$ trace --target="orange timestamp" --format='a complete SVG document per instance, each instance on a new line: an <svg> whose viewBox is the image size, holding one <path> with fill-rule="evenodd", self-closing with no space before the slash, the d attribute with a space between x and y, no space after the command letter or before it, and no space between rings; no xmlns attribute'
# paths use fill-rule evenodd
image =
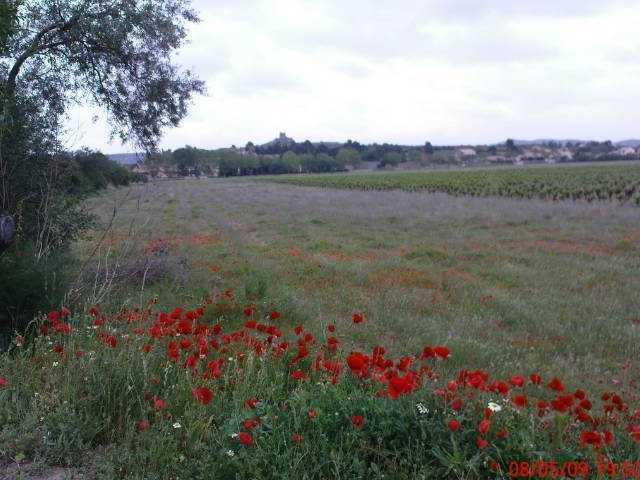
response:
<svg viewBox="0 0 640 480"><path fill-rule="evenodd" d="M544 478L548 477L553 478L561 477L570 478L584 478L588 476L603 478L640 478L640 461L633 462L629 461L620 462L604 461L596 461L593 467L587 461L567 461L563 462L551 461L538 461L530 462L524 461L518 462L514 461L509 463L508 471L509 476L513 478L519 477L524 478Z"/></svg>

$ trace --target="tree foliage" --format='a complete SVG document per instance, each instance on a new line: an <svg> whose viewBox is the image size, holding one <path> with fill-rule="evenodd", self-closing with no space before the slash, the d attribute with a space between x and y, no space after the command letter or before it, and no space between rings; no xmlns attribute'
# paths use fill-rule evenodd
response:
<svg viewBox="0 0 640 480"><path fill-rule="evenodd" d="M60 141L65 113L71 105L90 101L103 109L112 128L111 137L134 144L148 151L154 150L165 127L176 126L185 115L193 94L204 91L204 84L189 72L172 63L172 54L185 42L187 24L199 21L188 0L0 0L0 206L15 214L25 202L39 209L45 199L50 203L53 193L59 195L66 190L55 183L61 178L60 167L67 161L59 155L63 149ZM30 208L24 210L22 219L29 229L39 224ZM90 155L77 161L101 162L105 167L104 159ZM96 177L90 180L99 184L116 181Z"/></svg>

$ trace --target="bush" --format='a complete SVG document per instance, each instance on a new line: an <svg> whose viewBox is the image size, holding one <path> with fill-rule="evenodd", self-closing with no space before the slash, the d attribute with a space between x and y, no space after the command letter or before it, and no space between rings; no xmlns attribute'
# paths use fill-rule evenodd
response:
<svg viewBox="0 0 640 480"><path fill-rule="evenodd" d="M63 252L58 252L47 257L37 259L33 252L33 245L23 243L14 245L0 257L0 313L4 313L9 323L7 330L20 332L25 335L28 325L38 313L46 312L59 306L60 299L64 297L71 278L74 272L75 263L70 254Z"/></svg>

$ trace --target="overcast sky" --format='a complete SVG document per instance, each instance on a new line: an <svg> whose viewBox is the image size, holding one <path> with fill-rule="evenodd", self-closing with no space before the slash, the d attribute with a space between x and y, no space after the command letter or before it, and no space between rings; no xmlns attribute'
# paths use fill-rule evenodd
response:
<svg viewBox="0 0 640 480"><path fill-rule="evenodd" d="M175 60L207 82L207 96L197 96L181 126L166 132L160 148L173 149L186 145L209 149L269 142L282 131L297 141L353 141L418 145L429 141L434 145L499 143L509 138L524 139L539 138L613 140L640 138L640 0L351 0L293 1L193 0L192 4L200 13L201 23L190 27L189 42ZM102 123L92 124L87 111L75 111L71 120L70 149L84 145L110 153L131 151L131 147L108 143L108 131Z"/></svg>

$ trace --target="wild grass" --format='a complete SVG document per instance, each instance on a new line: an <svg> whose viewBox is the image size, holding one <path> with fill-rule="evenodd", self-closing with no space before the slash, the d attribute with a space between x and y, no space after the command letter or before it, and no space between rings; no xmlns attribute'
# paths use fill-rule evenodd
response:
<svg viewBox="0 0 640 480"><path fill-rule="evenodd" d="M461 369L487 371L494 380L538 373L545 382L560 376L568 393L582 388L593 400L616 390L625 401L625 426L640 424L633 416L638 403L640 208L609 203L561 202L464 197L401 191L351 191L251 182L195 181L158 183L111 191L94 200L93 208L105 221L106 232L77 245L77 255L92 259L64 303L74 312L70 336L40 336L29 348L17 347L0 362L0 378L19 378L22 386L0 389L0 401L16 403L5 414L0 449L5 460L21 454L60 463L83 463L77 453L101 445L102 476L144 478L168 471L166 478L206 478L208 470L230 478L270 478L289 470L293 478L371 478L450 476L457 478L507 478L510 461L586 461L593 471L597 457L590 445L580 446L575 434L547 433L537 422L569 420L561 415L537 417L536 411L518 414L507 397L502 417L492 416L493 428L508 428L512 435L479 449L477 425L489 400L504 400L496 391L475 392L459 377ZM282 315L274 323L288 339L295 325L312 334L317 343L305 343L310 352L327 354L328 325L334 326L342 362L351 351L370 352L375 345L384 345L388 359L420 354L424 346L446 345L452 352L445 362L426 360L442 380L431 384L424 379L412 393L393 398L375 398L376 383L356 378L343 362L343 376L335 389L327 385L327 376L310 370L313 357L292 366L291 355L254 355L241 342L228 358L243 358L237 368L228 360L220 380L205 379L182 366L187 350L173 363L167 360L167 343L190 335L148 339L149 323L180 305L187 310L203 306L202 322L222 325L225 332L246 331L244 306L254 304L260 323L275 309ZM616 432L616 444L598 450L613 462L632 461L633 441ZM432 392L456 378L467 409L457 411ZM526 391L532 407L535 398L550 399L540 387L530 382L520 391L513 385L509 397ZM214 389L214 400L206 406L194 401L192 390L205 384ZM240 446L235 436L254 415L260 424L248 428L256 443ZM104 321L100 325L89 311L97 302ZM454 419L462 424L460 432L452 432L445 421ZM254 412L243 403L249 397L261 400ZM418 401L432 412L426 416L415 410ZM317 411L320 421L310 424L306 414ZM297 367L310 378L291 379ZM353 312L363 315L363 324L353 325ZM158 397L167 401L166 409L153 407ZM362 429L351 421L354 415L365 419ZM304 437L303 444L291 440L293 432ZM489 467L492 461L502 465L499 473ZM131 333L139 321L144 334ZM54 351L58 341L66 355ZM521 447L528 441L539 450Z"/></svg>
<svg viewBox="0 0 640 480"><path fill-rule="evenodd" d="M640 210L631 206L598 203L456 197L439 194L331 190L260 183L202 181L160 183L138 188L120 208L114 235L125 228L139 240L138 252L159 237L170 243L179 271L172 271L166 282L145 288L145 295L153 295L168 306L191 302L214 288L227 288L287 306L297 318L340 324L351 311L365 311L371 327L348 340L355 346L383 341L398 354L425 343L446 343L454 347L461 361L501 369L534 364L545 372L570 376L578 385L589 381L601 386L611 381L611 365L637 358L639 297L640 237ZM122 301L130 306L139 301L135 287L127 286L128 298ZM111 211L113 200L99 199L104 217ZM197 203L199 215L190 214Z"/></svg>

